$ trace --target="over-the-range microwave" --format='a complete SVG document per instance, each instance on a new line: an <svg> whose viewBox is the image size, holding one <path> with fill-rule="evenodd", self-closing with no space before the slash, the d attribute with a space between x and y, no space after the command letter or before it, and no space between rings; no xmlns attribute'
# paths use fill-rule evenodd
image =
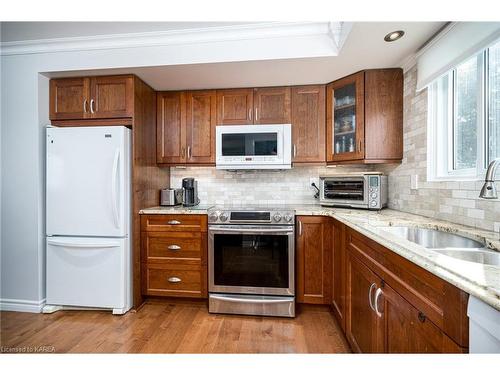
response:
<svg viewBox="0 0 500 375"><path fill-rule="evenodd" d="M222 169L234 170L243 169L291 169L291 124L274 124L272 125L224 125L216 126L216 169Z"/></svg>

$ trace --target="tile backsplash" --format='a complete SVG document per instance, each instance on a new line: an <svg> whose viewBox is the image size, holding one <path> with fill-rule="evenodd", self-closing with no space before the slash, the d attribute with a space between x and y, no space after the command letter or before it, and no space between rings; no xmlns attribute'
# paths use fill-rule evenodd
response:
<svg viewBox="0 0 500 375"><path fill-rule="evenodd" d="M372 170L369 166L338 166L334 168L329 168L321 166L312 166L306 167L302 166L282 171L241 171L233 172L216 169L212 167L189 167L185 169L171 168L170 187L181 187L183 177L195 177L198 181L198 188L200 200L204 204L216 204L243 205L248 204L259 205L302 204L311 204L319 202L314 198L315 190L311 185L311 177L319 187L317 176L339 174L349 172Z"/></svg>
<svg viewBox="0 0 500 375"><path fill-rule="evenodd" d="M483 181L469 181L427 182L427 89L416 92L417 71L415 66L404 75L404 156L401 165L388 165L383 167L382 171L389 175L389 207L398 210L488 230L500 231L500 200L486 200L478 198ZM411 175L418 175L418 189L411 189ZM498 181L496 187L500 188Z"/></svg>

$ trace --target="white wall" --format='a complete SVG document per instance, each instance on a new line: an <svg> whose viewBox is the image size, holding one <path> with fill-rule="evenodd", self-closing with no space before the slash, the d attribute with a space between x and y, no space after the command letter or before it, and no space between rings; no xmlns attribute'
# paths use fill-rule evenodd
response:
<svg viewBox="0 0 500 375"><path fill-rule="evenodd" d="M296 57L294 49L272 44L269 38L261 41L240 40L157 46L85 51L76 49L66 52L6 54L1 56L1 167L1 267L0 308L39 312L45 298L44 279L44 237L45 233L44 212L44 126L48 120L48 79L40 76L40 72L68 71L133 67L237 61L262 59L264 54L266 59ZM317 50L331 48L318 42Z"/></svg>

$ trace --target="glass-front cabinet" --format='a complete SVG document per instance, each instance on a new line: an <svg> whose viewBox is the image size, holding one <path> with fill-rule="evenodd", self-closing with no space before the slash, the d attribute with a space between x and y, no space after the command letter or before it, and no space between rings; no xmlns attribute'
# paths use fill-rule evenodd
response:
<svg viewBox="0 0 500 375"><path fill-rule="evenodd" d="M331 83L327 87L327 161L337 161L356 160L363 159L364 155L364 72L360 72Z"/></svg>

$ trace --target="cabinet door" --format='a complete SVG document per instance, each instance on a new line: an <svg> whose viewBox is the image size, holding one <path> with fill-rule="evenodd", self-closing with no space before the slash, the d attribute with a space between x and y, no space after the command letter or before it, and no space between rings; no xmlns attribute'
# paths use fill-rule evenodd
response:
<svg viewBox="0 0 500 375"><path fill-rule="evenodd" d="M334 82L327 86L327 161L340 161L359 160L364 158L364 72L360 72Z"/></svg>
<svg viewBox="0 0 500 375"><path fill-rule="evenodd" d="M211 164L215 163L215 137L216 115L216 90L207 90L205 91L191 91L186 94L186 112L187 114L186 125L187 164Z"/></svg>
<svg viewBox="0 0 500 375"><path fill-rule="evenodd" d="M253 124L253 89L239 89L217 90L217 125L238 125Z"/></svg>
<svg viewBox="0 0 500 375"><path fill-rule="evenodd" d="M283 124L291 122L291 89L288 87L280 87L278 88L257 88L254 92L254 106L255 110L254 121L255 124Z"/></svg>
<svg viewBox="0 0 500 375"><path fill-rule="evenodd" d="M163 92L157 94L157 163L186 163L186 119L185 96L183 92Z"/></svg>
<svg viewBox="0 0 500 375"><path fill-rule="evenodd" d="M382 280L365 265L349 252L347 252L346 273L346 336L351 346L356 352L367 353L379 353L384 352L384 330L383 319L379 317L372 306L372 302L377 289L381 286Z"/></svg>
<svg viewBox="0 0 500 375"><path fill-rule="evenodd" d="M91 78L91 105L90 109L92 118L117 118L132 117L133 113L133 97L134 93L133 86L133 76L104 76L102 77L95 77Z"/></svg>
<svg viewBox="0 0 500 375"><path fill-rule="evenodd" d="M301 303L320 304L329 304L331 297L331 238L331 221L329 217L311 216L301 216L297 218L298 231L296 256L297 258L297 302Z"/></svg>
<svg viewBox="0 0 500 375"><path fill-rule="evenodd" d="M332 304L333 312L341 327L345 332L345 297L346 261L344 237L345 233L343 224L333 219L332 230L333 234L332 259Z"/></svg>
<svg viewBox="0 0 500 375"><path fill-rule="evenodd" d="M326 155L325 150L325 86L303 86L292 88L292 121L293 162L325 162Z"/></svg>
<svg viewBox="0 0 500 375"><path fill-rule="evenodd" d="M416 309L389 286L386 284L383 288L383 317L386 323L386 334L385 351L389 353L458 353L463 350L447 336L436 326L421 312Z"/></svg>
<svg viewBox="0 0 500 375"><path fill-rule="evenodd" d="M90 94L89 86L90 80L87 78L66 78L62 79L54 79L50 80L50 120L79 119L90 117L90 98L89 100Z"/></svg>

